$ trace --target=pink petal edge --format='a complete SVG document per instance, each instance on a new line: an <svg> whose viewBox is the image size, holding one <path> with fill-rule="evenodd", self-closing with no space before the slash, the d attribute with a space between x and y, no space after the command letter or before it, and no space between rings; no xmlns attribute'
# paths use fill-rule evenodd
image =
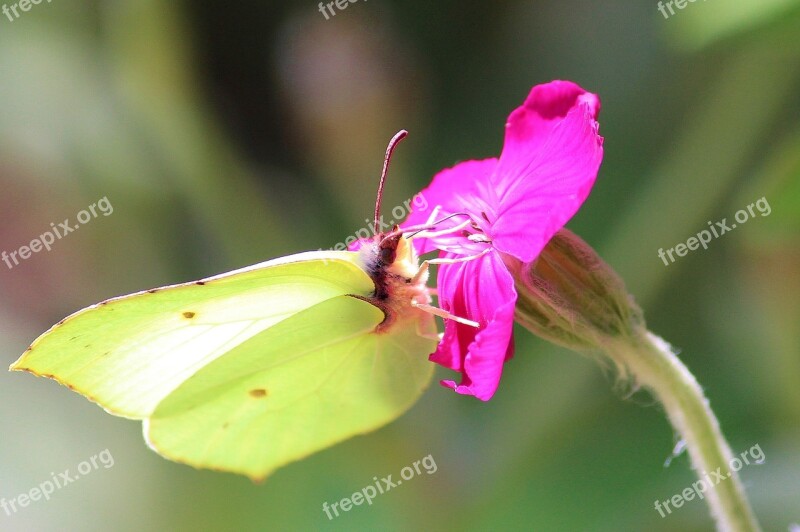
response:
<svg viewBox="0 0 800 532"><path fill-rule="evenodd" d="M442 381L442 385L452 388L458 393L472 395L484 401L490 400L498 387L504 363L513 356L513 343L512 338L515 302L517 297L513 279L497 253L492 252L482 257L468 262L440 266L438 285L441 296L440 305L448 311L458 316L478 321L482 326L478 329L451 321L446 322L444 337L430 360L462 373L461 383L456 385L454 381Z"/></svg>

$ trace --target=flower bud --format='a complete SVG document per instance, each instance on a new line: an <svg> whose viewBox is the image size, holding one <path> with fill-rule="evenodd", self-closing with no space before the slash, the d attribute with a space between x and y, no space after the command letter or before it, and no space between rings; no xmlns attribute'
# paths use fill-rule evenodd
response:
<svg viewBox="0 0 800 532"><path fill-rule="evenodd" d="M643 314L625 288L623 281L597 254L589 245L572 232L562 228L549 242L534 262L526 264L507 264L514 276L518 297L515 314L517 321L537 335L562 346L581 351L605 349L611 340L637 336L644 328Z"/></svg>

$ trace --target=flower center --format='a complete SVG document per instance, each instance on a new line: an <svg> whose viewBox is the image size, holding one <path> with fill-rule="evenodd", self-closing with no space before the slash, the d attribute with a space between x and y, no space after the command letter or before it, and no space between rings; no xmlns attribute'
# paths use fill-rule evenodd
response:
<svg viewBox="0 0 800 532"><path fill-rule="evenodd" d="M465 229L460 233L471 242L480 243L486 243L491 244L491 240L480 226L475 220L474 218L470 217L470 222L467 229ZM481 217L489 224L489 220L485 212L481 212Z"/></svg>
<svg viewBox="0 0 800 532"><path fill-rule="evenodd" d="M437 219L442 206L436 206L425 224L404 228L408 238L423 238L432 240L456 236L460 236L472 243L481 244L492 244L491 240L482 226L487 226L491 223L485 212L480 213L481 219L468 212L459 212L450 214L441 218ZM443 228L440 226L445 222L449 222L448 226Z"/></svg>

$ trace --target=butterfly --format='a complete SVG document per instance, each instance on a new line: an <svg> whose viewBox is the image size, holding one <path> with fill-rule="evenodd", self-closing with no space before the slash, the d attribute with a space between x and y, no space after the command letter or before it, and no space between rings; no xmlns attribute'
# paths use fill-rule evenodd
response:
<svg viewBox="0 0 800 532"><path fill-rule="evenodd" d="M143 421L144 436L149 447L167 459L192 466L242 474L258 481L276 469L355 435L372 431L396 419L416 402L430 382L434 368L427 355L435 351L439 337L433 315L452 317L430 305L426 262L421 265L407 234L396 226L391 231L378 233L381 198L391 152L407 132L400 130L387 147L375 210L375 235L357 251L313 251L291 255L192 282L172 285L108 299L72 314L38 337L11 368L54 379L115 415Z"/></svg>

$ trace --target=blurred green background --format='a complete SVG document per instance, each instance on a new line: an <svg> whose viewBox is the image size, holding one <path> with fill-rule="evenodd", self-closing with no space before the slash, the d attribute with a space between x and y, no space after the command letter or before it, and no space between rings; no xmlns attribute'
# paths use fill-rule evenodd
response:
<svg viewBox="0 0 800 532"><path fill-rule="evenodd" d="M675 345L706 391L736 454L759 444L767 459L740 472L765 530L785 530L800 519L800 103L800 2L789 0L693 2L666 19L653 2L567 0L479 2L362 0L326 21L314 2L202 2L57 0L36 5L13 21L0 16L0 251L12 251L105 196L115 209L10 270L0 262L0 355L5 366L14 361L37 335L68 313L111 296L201 277L297 251L330 247L363 226L372 209L385 142L401 127L411 132L396 154L385 199L386 207L402 204L445 165L500 153L504 119L536 83L569 78L601 96L605 158L594 192L569 226L595 247L622 276L646 312L650 328ZM714 529L704 504L695 499L664 519L653 508L694 481L685 454L664 468L676 439L660 408L644 393L628 397L613 389L613 376L589 360L519 332L517 352L494 399L486 404L433 385L409 414L378 432L354 439L280 470L260 486L232 475L201 471L167 462L146 448L139 423L114 417L52 381L0 371L0 497L12 498L107 448L115 462L10 515L0 512L0 530L622 530L689 531ZM430 453L439 467L329 522L321 506L338 500ZM656 250L669 248L764 196L772 210L666 267Z"/></svg>

